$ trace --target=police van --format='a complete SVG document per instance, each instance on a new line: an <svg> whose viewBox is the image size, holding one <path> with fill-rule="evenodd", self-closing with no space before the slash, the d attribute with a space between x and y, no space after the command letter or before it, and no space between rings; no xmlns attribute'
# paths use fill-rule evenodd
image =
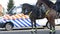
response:
<svg viewBox="0 0 60 34"><path fill-rule="evenodd" d="M31 28L31 22L28 16L21 13L20 10L21 12L21 7L17 7L16 6L12 7L9 11L10 12L6 12L8 13L0 17L0 28L5 28L7 30L17 29L24 28ZM41 25L37 24L35 25L39 26ZM18 13L18 11L19 11L19 12Z"/></svg>
<svg viewBox="0 0 60 34"><path fill-rule="evenodd" d="M11 8L9 12L6 13L8 14L6 14L1 17L0 18L0 28L5 28L7 30L17 29L24 28L33 28L31 26L31 22L28 15L23 15L25 14L21 13L21 9L22 10L20 6L16 7L15 5L12 9ZM47 23L47 19L45 17L44 19L40 19L36 20L36 25L37 27L42 26L46 26L46 23L49 28L49 23ZM59 23L60 24L60 22L58 23L57 23L57 19L56 22L58 25Z"/></svg>

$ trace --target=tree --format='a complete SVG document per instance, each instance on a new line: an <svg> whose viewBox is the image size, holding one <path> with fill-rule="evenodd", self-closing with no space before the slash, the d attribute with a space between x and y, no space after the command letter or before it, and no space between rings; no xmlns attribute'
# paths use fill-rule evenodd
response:
<svg viewBox="0 0 60 34"><path fill-rule="evenodd" d="M7 8L8 12L14 5L13 0L9 0L8 6L8 10Z"/></svg>

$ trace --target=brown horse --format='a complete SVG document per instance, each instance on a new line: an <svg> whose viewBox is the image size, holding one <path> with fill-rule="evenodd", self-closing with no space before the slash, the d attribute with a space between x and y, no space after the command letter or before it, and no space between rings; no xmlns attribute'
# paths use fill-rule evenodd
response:
<svg viewBox="0 0 60 34"><path fill-rule="evenodd" d="M34 25L37 32L37 27L36 27L36 19L48 18L47 19L51 25L50 25L50 28L52 30L52 27L55 32L55 20L54 20L57 17L57 14L56 11L51 8L49 6L47 6L47 4L43 3L47 9L44 13L43 11L42 12L40 8L42 8L40 7L41 5L39 5L39 2L37 2L37 4L36 4L37 6L34 6L26 3L22 5L22 13L24 13L25 15L29 15L30 18L31 19L32 29ZM42 4L42 3L41 3ZM38 5L39 5L39 6ZM40 8L39 8L40 7ZM43 13L42 13L43 12ZM33 24L34 23L34 24Z"/></svg>
<svg viewBox="0 0 60 34"><path fill-rule="evenodd" d="M38 34L36 33L37 32L37 27L36 27L36 19L40 19L45 18L40 16L40 15L44 14L41 11L39 11L39 8L36 6L25 3L24 4L22 4L22 13L26 15L29 15L31 22L32 25L31 27L32 27L32 29L33 29L33 26L35 27L35 33ZM32 30L32 34L33 34L33 30ZM40 17L39 16L40 16ZM33 23L34 23L34 24Z"/></svg>
<svg viewBox="0 0 60 34"><path fill-rule="evenodd" d="M55 32L55 19L57 18L57 14L56 10L53 9L54 4L48 0L38 0L36 4L37 7L40 7L43 3L47 9L46 14L45 12L45 16L50 24L50 32L53 31Z"/></svg>

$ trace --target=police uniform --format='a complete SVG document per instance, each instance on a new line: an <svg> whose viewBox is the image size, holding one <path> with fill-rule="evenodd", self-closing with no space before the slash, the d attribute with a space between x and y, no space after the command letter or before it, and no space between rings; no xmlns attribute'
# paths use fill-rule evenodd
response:
<svg viewBox="0 0 60 34"><path fill-rule="evenodd" d="M59 13L60 13L60 0L57 0L56 3L56 8Z"/></svg>

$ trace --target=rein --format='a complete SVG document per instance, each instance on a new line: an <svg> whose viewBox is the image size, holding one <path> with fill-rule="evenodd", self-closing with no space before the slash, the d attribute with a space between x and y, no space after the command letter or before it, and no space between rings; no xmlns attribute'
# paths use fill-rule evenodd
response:
<svg viewBox="0 0 60 34"><path fill-rule="evenodd" d="M46 14L44 15L47 15L50 11L51 10L47 10Z"/></svg>
<svg viewBox="0 0 60 34"><path fill-rule="evenodd" d="M32 10L28 15L30 16L32 12Z"/></svg>

